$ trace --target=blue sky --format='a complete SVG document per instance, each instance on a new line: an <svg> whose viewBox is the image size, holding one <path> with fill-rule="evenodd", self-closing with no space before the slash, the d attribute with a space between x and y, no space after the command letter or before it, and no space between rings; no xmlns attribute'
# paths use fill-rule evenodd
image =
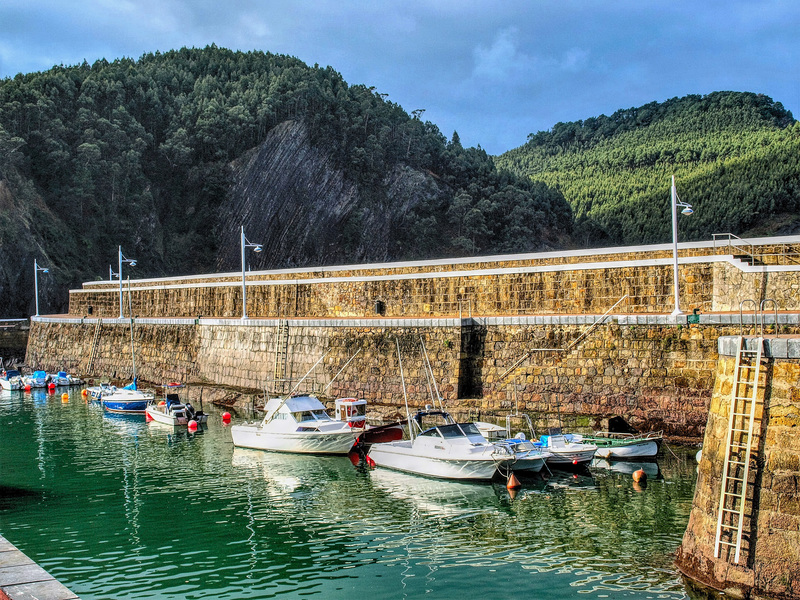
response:
<svg viewBox="0 0 800 600"><path fill-rule="evenodd" d="M351 84L373 85L409 112L418 109L448 137L456 130L465 146L480 145L493 155L524 144L529 133L550 129L556 122L579 120L678 96L725 90L765 93L800 117L800 3L796 0L613 0L406 0L402 2L374 0L316 0L312 2L273 0L1 0L0 5L0 78L98 59L139 58L143 53L213 44L230 49L267 51L295 56L310 65L333 66Z"/></svg>

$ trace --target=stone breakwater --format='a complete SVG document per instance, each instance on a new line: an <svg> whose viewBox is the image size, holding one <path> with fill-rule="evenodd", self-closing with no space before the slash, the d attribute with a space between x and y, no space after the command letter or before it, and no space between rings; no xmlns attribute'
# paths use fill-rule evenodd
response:
<svg viewBox="0 0 800 600"><path fill-rule="evenodd" d="M694 500L688 526L675 562L686 575L733 597L785 599L800 598L800 413L800 339L786 340L767 340L768 344L757 413L756 442L753 446L740 561L736 565L724 547L719 558L714 557L716 533L731 396L735 378L735 356L721 354L718 361Z"/></svg>
<svg viewBox="0 0 800 600"><path fill-rule="evenodd" d="M670 313L673 309L673 264L671 246L644 247L418 262L247 272L247 314L252 318L361 318L379 316L396 318L568 314L601 314L624 298L617 311L632 314ZM769 307L784 311L800 309L800 272L797 264L785 264L792 256L770 238L753 247L761 262L782 259L782 264L751 265L739 259L730 247L721 248L709 243L683 244L680 252L679 281L682 307L688 312L696 309L702 312L738 311L743 300L773 300ZM242 315L242 280L240 272L132 281L125 285L135 317L234 318ZM119 317L119 287L110 281L94 281L70 292L70 316ZM122 313L128 316L128 300L126 296ZM800 247L800 237L788 238Z"/></svg>
<svg viewBox="0 0 800 600"><path fill-rule="evenodd" d="M705 323L690 326L667 324L669 318L617 316L598 323L598 317L563 317L459 319L290 320L284 331L279 320L163 319L135 319L132 330L130 320L35 318L28 344L28 363L47 370L65 369L85 375L122 381L132 378L131 330L138 377L154 384L175 380L191 383L195 395L202 386L206 398L249 405L257 395L287 391L325 355L303 384L300 391L314 391L328 398L356 396L368 399L372 412L388 418L405 411L397 348L399 343L409 404L416 407L432 402L423 354L423 343L438 391L452 412L486 420L501 419L514 408L539 418L539 426L556 425L559 416L565 425L604 428L606 418L621 417L641 430L664 430L668 435L700 438L703 434L714 384L718 337L739 331L729 318L704 316ZM282 346L288 350L285 361L280 358ZM353 361L330 383L353 355Z"/></svg>

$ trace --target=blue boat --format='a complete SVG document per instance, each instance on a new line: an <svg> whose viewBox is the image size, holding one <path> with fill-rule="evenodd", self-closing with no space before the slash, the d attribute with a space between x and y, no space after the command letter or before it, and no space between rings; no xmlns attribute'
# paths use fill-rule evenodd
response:
<svg viewBox="0 0 800 600"><path fill-rule="evenodd" d="M130 414L144 414L146 410L148 403L154 400L154 393L150 391L137 390L136 381L122 388L118 388L114 386L102 385L89 391L94 399L99 400L105 410L113 413Z"/></svg>

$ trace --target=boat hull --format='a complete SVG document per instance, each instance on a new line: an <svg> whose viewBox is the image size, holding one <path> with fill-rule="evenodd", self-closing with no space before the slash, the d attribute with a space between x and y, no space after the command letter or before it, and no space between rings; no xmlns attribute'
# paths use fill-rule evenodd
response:
<svg viewBox="0 0 800 600"><path fill-rule="evenodd" d="M138 400L116 400L104 398L100 401L104 409L109 412L121 414L144 414L148 403L148 399Z"/></svg>
<svg viewBox="0 0 800 600"><path fill-rule="evenodd" d="M547 458L547 464L558 465L572 465L587 464L591 462L595 455L595 449L583 450L559 449L548 448L548 451L551 452L551 456Z"/></svg>
<svg viewBox="0 0 800 600"><path fill-rule="evenodd" d="M361 430L352 430L300 432L284 432L266 431L259 425L235 425L230 428L234 446L238 447L289 453L314 454L346 455L352 447L358 434Z"/></svg>
<svg viewBox="0 0 800 600"><path fill-rule="evenodd" d="M187 426L190 420L195 420L198 424L203 424L207 422L208 415L203 413L194 415L191 419L183 414L179 416L174 413L156 405L151 404L146 407L145 413L149 418L158 423L170 426Z"/></svg>
<svg viewBox="0 0 800 600"><path fill-rule="evenodd" d="M24 386L21 381L11 381L3 379L0 379L0 387L5 390L11 391L15 391L22 390Z"/></svg>
<svg viewBox="0 0 800 600"><path fill-rule="evenodd" d="M600 442L596 440L591 440L592 443L598 446L596 456L602 458L650 458L654 457L658 454L659 446L655 441L642 441L616 445L602 446Z"/></svg>
<svg viewBox="0 0 800 600"><path fill-rule="evenodd" d="M490 456L479 459L474 457L463 459L444 456L423 455L413 448L410 441L394 442L373 445L369 452L369 456L378 466L423 476L446 479L465 480L488 480L492 478L500 465L506 465L511 463L514 459L497 461Z"/></svg>

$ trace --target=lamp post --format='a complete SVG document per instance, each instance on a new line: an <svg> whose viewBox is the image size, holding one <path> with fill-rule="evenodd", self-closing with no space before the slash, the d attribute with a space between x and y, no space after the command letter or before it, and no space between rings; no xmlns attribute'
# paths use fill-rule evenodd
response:
<svg viewBox="0 0 800 600"><path fill-rule="evenodd" d="M119 279L119 318L124 319L123 310L123 301L122 278L122 269L123 263L127 263L132 266L136 266L136 260L126 258L122 253L121 246L119 246L118 257L118 271L117 275ZM109 275L113 275L112 271Z"/></svg>
<svg viewBox="0 0 800 600"><path fill-rule="evenodd" d="M38 265L37 259L34 259L35 290L35 306L36 310L35 315L37 318L39 315L39 310L38 287L38 274L40 271L44 273L49 273L49 268L44 268Z"/></svg>
<svg viewBox="0 0 800 600"><path fill-rule="evenodd" d="M672 176L671 191L672 225L673 241L673 254L674 264L673 268L674 300L674 309L671 316L677 316L683 314L679 306L678 255L678 228L677 207L683 207L681 214L688 215L692 214L693 210L691 205L680 200L677 194L674 175Z"/></svg>
<svg viewBox="0 0 800 600"><path fill-rule="evenodd" d="M260 244L253 243L246 239L243 225L241 228L241 257L242 279L242 319L247 319L246 298L245 249L248 248L253 248L253 251L257 253L261 252L263 248Z"/></svg>

